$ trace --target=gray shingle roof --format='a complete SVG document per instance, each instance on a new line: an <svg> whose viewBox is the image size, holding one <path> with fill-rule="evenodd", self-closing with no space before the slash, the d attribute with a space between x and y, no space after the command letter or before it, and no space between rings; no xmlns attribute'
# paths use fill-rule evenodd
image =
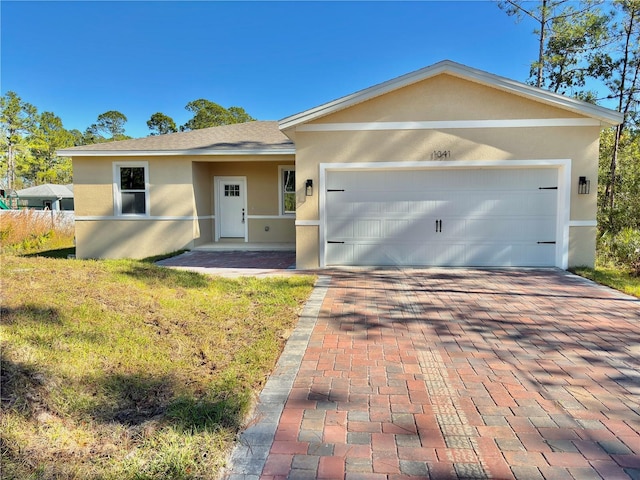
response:
<svg viewBox="0 0 640 480"><path fill-rule="evenodd" d="M18 196L24 198L28 197L49 198L74 198L74 192L64 185L48 184L44 184L19 190L16 192Z"/></svg>
<svg viewBox="0 0 640 480"><path fill-rule="evenodd" d="M254 121L245 123L228 125L183 132L112 142L101 143L64 149L57 152L61 156L79 156L85 154L129 152L160 152L180 154L196 154L234 152L266 152L293 151L294 145L292 141L280 132L277 121Z"/></svg>

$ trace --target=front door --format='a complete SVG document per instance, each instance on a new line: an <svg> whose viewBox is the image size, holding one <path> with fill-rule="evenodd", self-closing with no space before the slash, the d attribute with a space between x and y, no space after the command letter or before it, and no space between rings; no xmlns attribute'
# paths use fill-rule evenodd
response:
<svg viewBox="0 0 640 480"><path fill-rule="evenodd" d="M218 192L217 196L218 204L217 214L219 215L219 237L226 238L244 238L246 230L246 181L244 177L219 178L217 184L218 188Z"/></svg>

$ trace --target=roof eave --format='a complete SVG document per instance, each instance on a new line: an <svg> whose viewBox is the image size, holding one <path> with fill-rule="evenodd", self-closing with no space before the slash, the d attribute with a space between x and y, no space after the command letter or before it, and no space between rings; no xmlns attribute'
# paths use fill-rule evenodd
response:
<svg viewBox="0 0 640 480"><path fill-rule="evenodd" d="M174 150L60 150L56 152L57 156L66 157L124 157L172 156L220 156L267 155L288 155L295 154L295 147L290 148L272 149L262 149L258 150L254 149L196 149Z"/></svg>

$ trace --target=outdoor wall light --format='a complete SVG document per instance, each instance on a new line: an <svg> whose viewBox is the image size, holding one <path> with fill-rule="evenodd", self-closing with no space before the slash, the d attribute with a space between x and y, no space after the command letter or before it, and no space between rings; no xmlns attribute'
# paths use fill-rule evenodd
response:
<svg viewBox="0 0 640 480"><path fill-rule="evenodd" d="M312 196L313 194L313 183L312 179L308 179L306 180L305 189L305 195L308 196Z"/></svg>
<svg viewBox="0 0 640 480"><path fill-rule="evenodd" d="M579 177L578 186L578 194L589 194L590 192L590 180L587 179L586 176L581 176Z"/></svg>

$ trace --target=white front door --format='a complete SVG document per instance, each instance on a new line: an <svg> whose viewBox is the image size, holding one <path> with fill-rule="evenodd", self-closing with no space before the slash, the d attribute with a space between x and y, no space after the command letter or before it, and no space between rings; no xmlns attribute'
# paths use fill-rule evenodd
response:
<svg viewBox="0 0 640 480"><path fill-rule="evenodd" d="M218 177L216 184L217 186L217 200L218 206L217 210L219 234L217 238L245 238L246 230L246 181L244 177Z"/></svg>

